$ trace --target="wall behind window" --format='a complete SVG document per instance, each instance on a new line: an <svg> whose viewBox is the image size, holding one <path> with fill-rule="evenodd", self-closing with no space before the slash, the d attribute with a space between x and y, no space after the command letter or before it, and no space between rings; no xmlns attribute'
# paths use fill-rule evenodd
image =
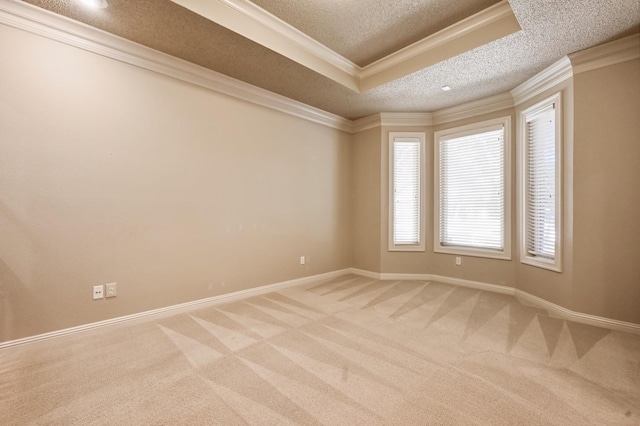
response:
<svg viewBox="0 0 640 426"><path fill-rule="evenodd" d="M472 118L430 127L412 128L382 127L383 141L390 131L417 131L426 132L426 191L427 195L426 204L426 251L410 253L382 251L382 267L384 272L419 273L432 274L502 285L513 286L515 281L515 269L513 261L509 261L472 257L464 257L462 266L455 266L455 255L433 253L434 215L433 205L434 201L434 170L433 165L434 157L434 143L433 134L437 131L505 116L512 116L512 133L514 126L513 110L509 109ZM382 195L384 206L388 201L388 153L382 151ZM387 242L388 212L382 210L383 238L382 246L386 247ZM512 144L515 140L515 134L512 134Z"/></svg>

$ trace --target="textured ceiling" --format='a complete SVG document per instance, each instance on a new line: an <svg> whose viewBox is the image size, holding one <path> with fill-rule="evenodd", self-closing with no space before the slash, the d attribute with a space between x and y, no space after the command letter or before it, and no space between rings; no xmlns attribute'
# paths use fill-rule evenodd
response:
<svg viewBox="0 0 640 426"><path fill-rule="evenodd" d="M254 3L305 33L360 66L365 66L406 46L430 35L499 2L499 0L468 0L464 1L430 0L391 1L387 0L352 0L330 1L306 0L253 0Z"/></svg>
<svg viewBox="0 0 640 426"><path fill-rule="evenodd" d="M88 10L81 6L79 0L24 0L30 3L260 87L347 118L354 119L380 112L428 112L508 91L567 54L636 32L640 29L640 0L509 0L510 4L521 26L521 31L361 94L355 92L227 29L209 21L167 0L108 0L109 8L101 10ZM376 48L385 37L394 42L381 48L373 57L381 55L395 43L400 45L425 35L416 31L404 42L396 33L404 30L401 24L368 28L384 18L375 14L367 15L361 31L349 27L360 25L346 18L347 12L342 11L340 19L344 20L342 34L325 34L327 44L337 42L340 37L355 38L346 44L364 52L366 44L355 39L366 33L377 34L368 44ZM311 27L319 25L333 25L326 16L316 17L310 4L323 2L325 12L338 5L360 8L360 0L323 1L303 0L258 0L257 4L283 17L292 14L293 4L308 8L297 25L311 34ZM394 9L393 19L401 19L405 9L414 10L422 5L439 5L438 0L412 1L365 0L361 3L376 3L385 10ZM445 18L436 23L423 14L421 19L406 18L407 25L415 30L423 18L425 28L437 29L439 25L448 25ZM447 1L447 5L468 4L478 7L483 2ZM440 89L449 84L453 89L446 93ZM449 18L456 19L459 15L452 13ZM347 56L353 54L334 49ZM465 13L473 14L473 8Z"/></svg>

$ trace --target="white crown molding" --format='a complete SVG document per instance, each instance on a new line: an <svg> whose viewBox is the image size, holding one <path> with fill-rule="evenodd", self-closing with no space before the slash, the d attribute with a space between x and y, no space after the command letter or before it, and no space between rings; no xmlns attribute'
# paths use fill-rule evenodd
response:
<svg viewBox="0 0 640 426"><path fill-rule="evenodd" d="M250 1L246 0L219 0L224 4L240 12L274 32L280 33L288 39L293 41L311 53L328 62L340 69L350 74L355 74L360 71L360 67L348 59L342 56L311 37Z"/></svg>
<svg viewBox="0 0 640 426"><path fill-rule="evenodd" d="M573 311L513 287L492 284L431 274L378 273L350 267L349 272L350 273L378 280L410 280L433 281L502 294L511 295L528 303L546 310L551 314L567 320L579 323L591 325L613 330L631 333L640 335L640 324L631 323Z"/></svg>
<svg viewBox="0 0 640 426"><path fill-rule="evenodd" d="M346 132L352 132L353 123L349 120L241 81L141 45L95 28L23 2L7 0L0 0L0 23L106 57L180 80L242 100L288 114L302 119Z"/></svg>
<svg viewBox="0 0 640 426"><path fill-rule="evenodd" d="M374 128L382 126L381 115L380 113L361 118L353 121L352 126L351 133L357 133Z"/></svg>
<svg viewBox="0 0 640 426"><path fill-rule="evenodd" d="M359 78L360 68L345 58L261 8L245 0L170 0L175 3L205 18L290 59L337 82L354 91L359 91ZM209 42L202 39L203 43Z"/></svg>
<svg viewBox="0 0 640 426"><path fill-rule="evenodd" d="M320 274L262 286L207 298L129 315L60 330L5 342L0 342L0 350L6 348L13 347L48 339L82 332L115 324L143 319L149 320L168 315L173 315L194 309L217 305L257 296L291 287L298 286L322 280L328 280L350 273L349 268Z"/></svg>
<svg viewBox="0 0 640 426"><path fill-rule="evenodd" d="M503 0L496 4L415 43L389 55L363 68L320 43L274 15L247 0L170 0L175 3L255 42L335 81L354 91L361 93L463 53L521 30L520 26L507 0Z"/></svg>
<svg viewBox="0 0 640 426"><path fill-rule="evenodd" d="M362 81L360 87L363 92L456 56L521 30L520 26L507 0L503 0L496 4L423 39L418 41L375 62L364 67L360 76Z"/></svg>
<svg viewBox="0 0 640 426"><path fill-rule="evenodd" d="M573 73L571 62L568 57L564 57L559 60L514 89L510 92L514 99L516 107L525 102L572 77Z"/></svg>
<svg viewBox="0 0 640 426"><path fill-rule="evenodd" d="M386 112L380 114L381 126L392 127L420 127L431 126L433 123L433 118L431 113L408 112L404 113Z"/></svg>
<svg viewBox="0 0 640 426"><path fill-rule="evenodd" d="M597 69L627 61L640 58L640 34L635 34L627 37L570 54L569 58L573 66L573 73L577 74Z"/></svg>
<svg viewBox="0 0 640 426"><path fill-rule="evenodd" d="M457 121L514 107L514 100L510 93L503 93L452 107L439 110L433 113L433 124L437 125Z"/></svg>
<svg viewBox="0 0 640 426"><path fill-rule="evenodd" d="M383 126L388 127L425 127L433 125L433 117L431 113L421 112L384 112L369 116L353 121L351 133L357 133L374 128Z"/></svg>

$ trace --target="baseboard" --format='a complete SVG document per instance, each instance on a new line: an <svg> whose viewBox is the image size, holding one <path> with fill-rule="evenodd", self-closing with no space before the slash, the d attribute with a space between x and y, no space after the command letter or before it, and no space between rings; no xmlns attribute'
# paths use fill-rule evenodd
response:
<svg viewBox="0 0 640 426"><path fill-rule="evenodd" d="M378 273L350 267L349 272L358 275L381 280L412 280L433 281L486 291L503 294L511 295L528 303L546 310L552 315L566 320L613 330L631 333L640 335L640 324L631 323L593 315L573 311L518 289L511 287L431 274Z"/></svg>
<svg viewBox="0 0 640 426"><path fill-rule="evenodd" d="M286 281L267 285L197 300L152 310L73 327L19 339L4 342L0 342L0 350L6 348L12 347L80 332L144 318L155 317L168 314L172 315L198 307L205 307L234 301L275 291L316 281L330 279L344 275L350 272L349 268L330 272Z"/></svg>
<svg viewBox="0 0 640 426"><path fill-rule="evenodd" d="M514 296L531 304L542 308L546 310L551 314L566 320L613 330L631 333L640 335L640 324L631 323L574 311L568 309L523 291L516 289Z"/></svg>
<svg viewBox="0 0 640 426"><path fill-rule="evenodd" d="M429 274L380 273L354 268L348 268L320 274L262 286L161 308L125 316L55 331L0 343L0 350L6 348L17 346L48 339L144 318L157 317L168 314L172 315L198 307L205 307L234 301L308 283L335 278L349 273L379 280L410 280L433 281L502 294L512 295L528 303L546 310L552 315L575 322L640 335L640 324L626 322L573 311L518 289L510 287L451 277Z"/></svg>
<svg viewBox="0 0 640 426"><path fill-rule="evenodd" d="M460 286L504 294L514 295L515 288L497 285L475 281L430 274L417 274L395 273L378 273L355 268L351 268L349 271L354 274L380 280L410 280L435 281Z"/></svg>

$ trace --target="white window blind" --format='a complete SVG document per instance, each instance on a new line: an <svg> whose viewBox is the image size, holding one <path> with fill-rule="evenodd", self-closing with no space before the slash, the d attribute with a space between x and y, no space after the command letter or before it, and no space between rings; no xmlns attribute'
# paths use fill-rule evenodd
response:
<svg viewBox="0 0 640 426"><path fill-rule="evenodd" d="M421 202L420 197L421 145L420 140L395 139L393 143L393 240L395 245L411 245L420 244Z"/></svg>
<svg viewBox="0 0 640 426"><path fill-rule="evenodd" d="M556 236L556 146L555 133L556 129L554 104L550 104L547 108L526 119L526 161L526 249L529 256L539 257L553 260L555 256Z"/></svg>
<svg viewBox="0 0 640 426"><path fill-rule="evenodd" d="M505 240L504 236L505 222L505 159L504 126L499 126L472 134L440 139L439 158L439 209L440 245L495 250L504 250Z"/></svg>

